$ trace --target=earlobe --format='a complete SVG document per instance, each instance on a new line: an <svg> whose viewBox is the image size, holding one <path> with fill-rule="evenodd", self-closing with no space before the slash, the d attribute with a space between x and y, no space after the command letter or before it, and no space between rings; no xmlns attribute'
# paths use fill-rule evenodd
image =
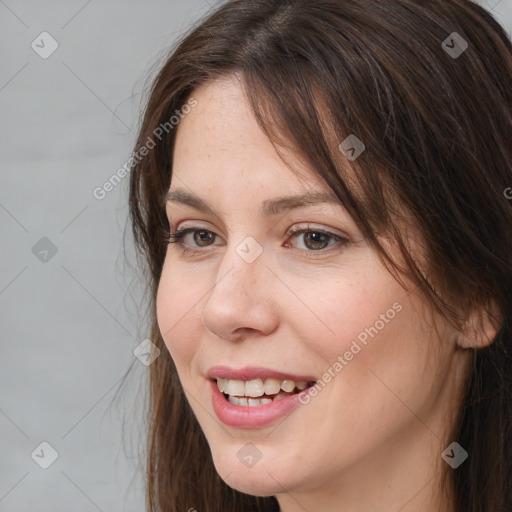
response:
<svg viewBox="0 0 512 512"><path fill-rule="evenodd" d="M457 337L457 344L462 348L483 348L492 344L500 328L502 322L499 310L493 302L491 309L483 307L471 310L466 319L463 332Z"/></svg>

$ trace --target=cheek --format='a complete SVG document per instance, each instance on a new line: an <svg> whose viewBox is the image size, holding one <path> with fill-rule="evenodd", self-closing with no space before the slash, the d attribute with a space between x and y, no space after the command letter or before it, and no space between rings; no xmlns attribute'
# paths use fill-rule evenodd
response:
<svg viewBox="0 0 512 512"><path fill-rule="evenodd" d="M398 390L411 383L416 383L428 373L430 356L428 351L430 332L423 318L422 301L406 291L384 270L352 276L342 283L330 284L321 288L312 287L299 289L297 293L310 308L297 333L308 346L322 356L325 380L336 380L337 385L348 386L353 390L368 390L371 383L378 387L382 387L375 375L381 376L384 381ZM341 381L333 377L343 374Z"/></svg>
<svg viewBox="0 0 512 512"><path fill-rule="evenodd" d="M198 281L192 282L185 277L185 273L175 272L170 272L170 265L164 265L156 296L156 315L159 328L167 348L177 367L181 366L184 362L189 361L197 349L197 336L193 336L201 322L201 308L203 304L202 298L204 294L198 287Z"/></svg>
<svg viewBox="0 0 512 512"><path fill-rule="evenodd" d="M378 425L382 432L393 430L396 425L407 420L411 416L403 404L409 404L415 410L423 411L428 405L431 396L437 396L440 383L436 381L436 370L441 363L436 357L431 345L431 333L420 314L421 302L404 291L381 295L382 301L369 302L365 308L344 308L345 323L341 315L335 330L340 334L330 347L316 347L323 351L330 363L326 371L334 376L324 373L321 380L333 382L329 385L332 402L343 406L335 422L343 422L347 408L355 414L354 420L362 434L368 421L368 429L365 435L372 437L371 429Z"/></svg>
<svg viewBox="0 0 512 512"><path fill-rule="evenodd" d="M301 305L296 311L296 319L302 323L301 338L309 344L313 344L323 353L330 356L330 360L335 360L338 355L342 355L350 349L353 341L357 341L361 347L365 347L365 342L390 330L389 326L396 322L402 314L403 307L402 303L407 296L407 292L388 274L376 270L372 272L352 272L341 279L324 279L322 283L304 282L304 286L295 288L296 294L309 311Z"/></svg>

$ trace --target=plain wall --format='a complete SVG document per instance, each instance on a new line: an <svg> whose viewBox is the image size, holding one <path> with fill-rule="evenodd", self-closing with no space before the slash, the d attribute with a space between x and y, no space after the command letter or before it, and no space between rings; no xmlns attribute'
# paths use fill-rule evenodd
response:
<svg viewBox="0 0 512 512"><path fill-rule="evenodd" d="M127 218L127 177L100 200L93 195L128 159L136 133L142 92L151 66L183 31L211 7L205 0L97 1L0 1L0 163L0 316L1 356L0 363L0 512L39 512L144 511L144 483L138 457L144 438L139 435L144 408L140 385L148 369L132 352L146 337L145 327L140 325L140 288L132 267L124 264L123 235ZM482 1L511 32L512 28L512 0ZM33 40L39 53L49 52L52 42L47 36L38 36L45 30L59 43L56 51L44 60L31 46ZM118 400L113 402L123 376L130 369L129 380ZM40 443L47 442L59 455L46 470L40 466L51 462L52 448ZM128 256L133 255L129 231L126 248Z"/></svg>

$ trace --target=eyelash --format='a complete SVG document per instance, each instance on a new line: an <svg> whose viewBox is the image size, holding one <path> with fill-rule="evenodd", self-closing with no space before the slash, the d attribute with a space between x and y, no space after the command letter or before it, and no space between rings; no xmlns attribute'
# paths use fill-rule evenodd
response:
<svg viewBox="0 0 512 512"><path fill-rule="evenodd" d="M202 231L213 234L218 237L214 232L200 227L188 227L176 230L174 233L169 232L165 242L168 244L177 244L183 251L183 253L196 252L205 252L201 248L191 247L184 244L183 239L185 235L191 232ZM348 245L349 241L348 239L325 230L309 227L296 226L290 229L286 235L288 239L305 233L318 233L322 235L325 235L336 242L339 242L342 247ZM318 257L316 253L319 253L320 256L333 251L337 249L328 249L336 244L327 245L327 248L315 250L295 249L302 252L303 252L306 257Z"/></svg>

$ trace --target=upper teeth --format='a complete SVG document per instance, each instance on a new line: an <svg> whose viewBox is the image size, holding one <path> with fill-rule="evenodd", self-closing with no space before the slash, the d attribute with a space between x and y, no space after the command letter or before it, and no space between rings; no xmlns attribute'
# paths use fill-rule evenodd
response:
<svg viewBox="0 0 512 512"><path fill-rule="evenodd" d="M217 384L220 391L232 396L237 396L260 397L264 394L271 395L279 393L280 389L286 392L291 392L296 387L300 390L307 388L307 381L301 381L295 382L292 380L286 379L281 381L273 378L268 378L264 381L260 378L247 381L226 379L217 379Z"/></svg>

